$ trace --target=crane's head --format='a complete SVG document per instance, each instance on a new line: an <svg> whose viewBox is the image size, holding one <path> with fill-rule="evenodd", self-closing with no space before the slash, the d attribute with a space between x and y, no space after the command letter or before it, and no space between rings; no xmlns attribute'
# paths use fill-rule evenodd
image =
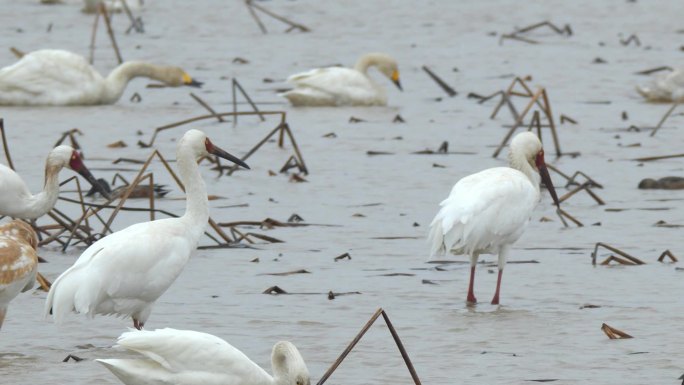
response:
<svg viewBox="0 0 684 385"><path fill-rule="evenodd" d="M513 154L523 154L530 165L539 172L542 181L548 190L556 206L559 207L560 203L544 160L544 151L541 142L537 136L531 132L527 131L519 134L514 137L511 143L511 157L516 156Z"/></svg>
<svg viewBox="0 0 684 385"><path fill-rule="evenodd" d="M56 147L49 153L46 164L46 178L48 173L53 173L58 172L65 167L72 169L85 178L92 186L100 191L104 197L108 197L107 193L93 175L92 175L83 162L81 155L74 149L70 146L66 145L61 145Z"/></svg>
<svg viewBox="0 0 684 385"><path fill-rule="evenodd" d="M199 159L204 156L215 155L232 162L244 168L251 169L245 162L215 145L213 143L201 130L192 129L187 131L181 139L178 144L177 156L180 155L180 151L186 151L185 148L189 147L194 153L196 159Z"/></svg>

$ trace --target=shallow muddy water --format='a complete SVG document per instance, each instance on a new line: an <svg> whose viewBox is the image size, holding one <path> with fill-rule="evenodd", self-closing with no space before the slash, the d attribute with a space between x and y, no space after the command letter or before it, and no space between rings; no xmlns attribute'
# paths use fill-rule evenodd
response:
<svg viewBox="0 0 684 385"><path fill-rule="evenodd" d="M653 127L670 106L643 103L633 87L650 79L634 72L663 65L678 66L682 62L681 1L636 2L552 1L537 3L508 0L477 2L429 1L268 1L259 3L313 29L311 33L282 33L287 26L264 18L269 34L263 36L242 2L150 0L142 12L145 34L121 34L128 24L124 16L115 15L114 24L123 58L178 64L206 85L200 90L146 88L148 80L134 79L117 105L94 107L48 108L0 108L16 168L34 191L41 187L44 157L63 131L79 127L87 164L98 177L112 178L112 166L137 170L138 165L111 165L119 157L145 159L151 151L135 146L138 140L148 141L155 127L206 113L187 93L193 91L219 111L231 110L230 80L236 78L264 110L284 110L310 172L305 183L291 183L286 175L269 176L269 169L277 172L293 151L270 143L247 161L253 170L220 178L204 164L203 171L209 193L225 197L211 202L213 219L222 222L271 218L284 221L294 212L316 226L254 230L286 242L254 245L253 249L199 250L173 286L159 299L146 326L199 330L223 337L270 371L270 349L277 340L288 339L298 346L316 382L378 307L383 307L391 318L424 384L525 384L530 380L555 379L554 384L676 384L684 369L681 344L684 333L683 272L655 260L666 249L683 258L682 229L653 226L658 221L684 225L683 192L636 189L641 178L684 174L681 158L642 163L631 160L639 157L681 153L683 116L676 111L653 138L647 130L627 131L628 126ZM554 158L550 140L546 142L547 161L567 173L582 170L605 186L595 190L607 204L600 207L584 192L563 203L586 227L563 228L545 192L525 234L514 246L510 261L539 261L533 264L509 264L504 271L500 308L488 304L496 286L495 266L478 267L475 289L481 304L466 308L467 264L428 264L427 228L441 201L459 178L487 167L505 165L505 156L490 157L513 120L507 110L490 120L496 100L479 105L468 93L489 94L507 87L516 75L534 77L528 84L546 87L556 120L563 113L579 123L558 125L563 152L579 151L582 156ZM35 290L13 300L0 336L0 383L117 384L119 380L92 359L126 355L110 347L131 321L99 316L93 320L75 315L61 326L42 318L45 293ZM291 108L275 92L289 74L321 65L353 64L359 54L383 50L399 59L404 93L373 72L389 93L388 108ZM87 56L93 17L79 13L80 2L45 7L37 1L1 1L0 66L10 65L15 60L7 47L28 51L43 48L64 48ZM411 379L385 325L379 321L328 381L332 384L411 384ZM161 133L155 145L166 158L174 159L175 140L189 127L203 129L220 147L241 156L278 123L245 116L237 125L204 121ZM645 266L592 267L590 255L595 242L609 243L645 260ZM499 44L500 34L544 20L571 25L574 35L567 37L543 30L525 35L541 44L509 40ZM54 245L39 250L47 261L39 269L51 281L72 264L83 249L73 248L63 253ZM105 74L115 66L115 58L102 28L97 39L95 66ZM426 64L460 93L451 99L420 69ZM636 337L630 340L609 340L599 328L605 322ZM417 155L413 152L436 147L448 140L450 151L472 154ZM146 215L124 213L114 223L115 230L146 219ZM184 207L183 200L157 200L157 206L180 215ZM267 296L261 293L274 284L292 293L320 294ZM155 162L155 182L174 184ZM631 34L638 34L641 46L619 44ZM282 276L264 275L306 268L311 273ZM328 300L327 292L362 292ZM61 361L70 353L85 359L79 363ZM127 148L109 149L107 144L122 140ZM347 251L353 259L335 262L333 258ZM57 207L72 213L77 209L61 201ZM139 104L128 101L136 91L143 98ZM553 175L561 194L566 192L560 177ZM175 185L168 198L183 198ZM393 154L369 156L366 151L385 151ZM233 62L236 56L250 61L245 65ZM406 123L392 123L398 113ZM349 124L351 116L365 121ZM579 309L587 303L601 307ZM610 254L601 250L599 261Z"/></svg>

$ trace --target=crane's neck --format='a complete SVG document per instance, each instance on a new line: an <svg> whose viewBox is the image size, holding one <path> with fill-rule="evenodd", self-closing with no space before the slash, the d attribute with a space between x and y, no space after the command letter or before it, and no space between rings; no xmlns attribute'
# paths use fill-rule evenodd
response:
<svg viewBox="0 0 684 385"><path fill-rule="evenodd" d="M59 187L58 174L62 167L47 165L46 163L45 180L43 191L35 195L31 196L24 211L23 219L35 219L47 213L54 207L59 195Z"/></svg>
<svg viewBox="0 0 684 385"><path fill-rule="evenodd" d="M539 192L540 188L541 178L539 172L527 159L524 155L518 154L511 152L509 155L509 161L510 167L518 170L525 174L535 188Z"/></svg>
<svg viewBox="0 0 684 385"><path fill-rule="evenodd" d="M209 218L209 212L208 201L205 184L200 174L197 162L191 151L184 151L181 147L177 153L177 161L179 173L185 188L186 196L186 210L181 219L187 223L190 229L192 229L194 238L198 241L204 231L205 226Z"/></svg>
<svg viewBox="0 0 684 385"><path fill-rule="evenodd" d="M165 71L162 67L148 63L136 61L131 61L123 63L114 69L105 80L106 87L106 91L103 97L105 103L114 103L120 98L130 80L137 77L146 77L161 81L166 81L164 76Z"/></svg>

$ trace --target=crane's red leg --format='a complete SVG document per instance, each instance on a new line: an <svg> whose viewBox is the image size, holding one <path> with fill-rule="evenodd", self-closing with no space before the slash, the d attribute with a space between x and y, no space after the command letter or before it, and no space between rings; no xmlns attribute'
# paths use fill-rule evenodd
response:
<svg viewBox="0 0 684 385"><path fill-rule="evenodd" d="M144 323L138 321L137 319L133 318L133 322L134 328L138 330L142 330L143 329Z"/></svg>
<svg viewBox="0 0 684 385"><path fill-rule="evenodd" d="M499 270L498 274L497 283L495 294L492 300L491 304L495 305L499 305L499 299L500 287L501 283L502 275L503 270Z"/></svg>
<svg viewBox="0 0 684 385"><path fill-rule="evenodd" d="M474 282L475 270L475 266L471 266L470 280L468 292L467 301L468 304L473 304L477 303L477 301L474 295Z"/></svg>

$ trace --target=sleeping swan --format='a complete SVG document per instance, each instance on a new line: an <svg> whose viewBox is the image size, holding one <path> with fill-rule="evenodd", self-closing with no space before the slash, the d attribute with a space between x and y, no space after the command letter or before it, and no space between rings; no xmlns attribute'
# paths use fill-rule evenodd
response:
<svg viewBox="0 0 684 385"><path fill-rule="evenodd" d="M127 385L160 384L207 385L310 385L309 372L298 350L292 343L284 341L276 343L272 350L272 363L273 377L240 351L225 341L213 335L194 331L166 328L153 331L132 331L124 333L118 338L118 346L143 355L140 359L96 359Z"/></svg>
<svg viewBox="0 0 684 385"><path fill-rule="evenodd" d="M37 50L26 55L13 65L0 69L0 105L50 105L55 106L113 104L120 98L128 82L135 77L148 77L174 87L184 85L200 87L201 83L194 80L180 67L162 66L136 61L125 62L114 69L107 78L102 77L82 56L63 50Z"/></svg>
<svg viewBox="0 0 684 385"><path fill-rule="evenodd" d="M362 106L386 106L387 98L384 88L377 84L369 77L367 72L370 67L375 67L401 90L398 67L397 62L390 56L380 53L370 53L361 57L353 68L336 67L320 68L290 76L287 81L295 85L295 88L282 94L295 106L339 106L343 105Z"/></svg>
<svg viewBox="0 0 684 385"><path fill-rule="evenodd" d="M649 86L637 86L637 92L649 101L654 102L684 102L684 67L673 71L656 75Z"/></svg>

